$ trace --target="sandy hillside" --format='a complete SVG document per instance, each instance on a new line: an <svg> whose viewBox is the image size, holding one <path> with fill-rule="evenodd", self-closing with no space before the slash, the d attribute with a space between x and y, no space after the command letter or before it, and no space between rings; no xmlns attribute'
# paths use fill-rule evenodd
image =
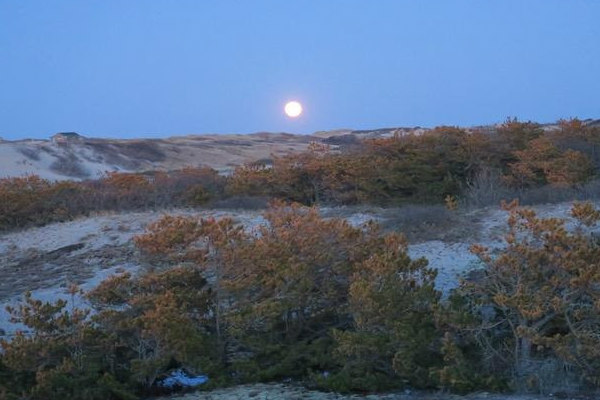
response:
<svg viewBox="0 0 600 400"><path fill-rule="evenodd" d="M391 129L384 130L364 131L341 130L320 132L314 135L301 135L282 133L229 134L176 136L162 139L130 139L126 140L87 138L74 133L65 138L59 134L48 140L36 140L0 141L0 178L35 174L50 180L75 180L96 178L108 171L139 172L153 170L169 171L189 166L207 166L226 174L231 172L235 167L250 162L270 160L274 157L305 151L311 142L322 142L328 144L334 149L344 144L344 140L338 143L334 138L345 135L355 140L364 138L390 135Z"/></svg>
<svg viewBox="0 0 600 400"><path fill-rule="evenodd" d="M67 292L68 285L75 282L84 290L89 290L111 275L127 271L134 273L144 270L132 241L134 236L143 232L146 225L165 214L192 215L207 217L230 217L250 230L265 222L259 211L193 210L174 210L103 214L0 235L0 337L10 339L15 332L25 327L10 322L4 306L18 304L25 291L32 291L33 297L46 301L54 301L61 298L79 307L87 307L85 300L79 296L71 297ZM427 257L431 266L439 270L436 284L445 294L456 285L465 272L482 266L468 250L471 243L479 243L496 250L504 246L502 238L506 228L506 213L495 207L449 214L440 214L435 221L431 220L421 225L402 219L398 215L411 214L415 210L367 208L324 208L321 213L327 217L345 217L355 227L373 219L385 228L408 232L409 252L412 257ZM241 386L204 393L200 392L169 398L184 400L267 399L271 400L304 399L320 400L365 398L375 400L410 399L536 400L544 397L526 396L502 396L481 394L459 397L439 394L407 393L363 396L316 392L293 386L273 384ZM570 203L535 206L537 213L545 217L552 216L568 218Z"/></svg>
<svg viewBox="0 0 600 400"><path fill-rule="evenodd" d="M256 212L237 212L210 210L192 212L188 210L166 210L117 214L104 214L17 232L0 235L0 329L0 333L10 335L23 327L9 323L9 315L4 309L6 305L16 305L26 291L32 291L33 297L46 301L54 301L60 298L70 301L67 289L69 285L75 284L85 291L90 290L109 276L127 271L134 273L140 271L141 265L133 243L133 236L144 232L145 225L158 219L164 214L187 215L193 214L202 217L232 217L237 221L250 229L263 221L262 217ZM78 306L85 306L85 301L77 296L76 301Z"/></svg>
<svg viewBox="0 0 600 400"><path fill-rule="evenodd" d="M9 335L21 327L8 323L8 316L3 306L17 303L26 291L31 291L35 297L47 301L63 298L69 300L66 290L70 284L76 284L85 290L91 289L108 276L125 271L138 272L142 266L132 241L134 236L143 232L146 225L167 213L196 215L202 217L217 217L229 216L250 230L265 222L259 211L205 210L165 210L157 211L103 214L0 235L0 319L0 329ZM386 228L408 233L410 257L426 257L431 267L438 268L437 287L445 293L457 286L459 279L466 271L480 267L480 261L468 251L471 243L479 243L492 248L500 248L504 245L502 239L506 224L506 213L495 207L459 213L441 213L435 221L429 221L420 225L400 219L399 215L412 213L414 210L369 208L324 208L321 213L326 217L344 217L356 227L372 219ZM568 217L569 203L535 207L542 216Z"/></svg>
<svg viewBox="0 0 600 400"><path fill-rule="evenodd" d="M396 135L423 134L431 128L413 127L387 127L362 130L341 129L316 132L310 135L262 132L251 134L212 134L178 136L156 139L112 139L90 138L71 132L54 135L47 140L32 140L4 141L0 138L0 178L33 174L52 180L96 178L108 171L119 171L136 172L152 170L173 170L188 166L206 166L211 167L225 174L229 173L237 166L260 160L267 161L273 157L305 151L311 142L327 143L333 149L354 144L363 139L390 137ZM467 132L476 131L492 132L498 125L464 127ZM586 125L595 126L600 125L600 120L583 120ZM549 130L559 129L557 124L544 124L542 129Z"/></svg>
<svg viewBox="0 0 600 400"><path fill-rule="evenodd" d="M77 137L60 140L38 140L0 141L0 177L19 176L27 174L37 174L44 178L55 180L96 178L108 171L138 172L152 170L172 170L190 166L208 166L226 173L235 167L245 163L287 154L304 151L311 141L320 141L320 138L304 135L258 133L250 135L195 135L175 137L163 139L134 139L130 140L96 139Z"/></svg>
<svg viewBox="0 0 600 400"><path fill-rule="evenodd" d="M305 151L312 141L327 144L333 149L355 143L362 139L389 137L395 134L422 133L428 129L418 128L384 128L369 130L357 130L343 129L317 132L311 135L303 135L283 133L272 133L200 135L175 136L161 139L129 139L125 140L90 138L74 133L58 134L47 140L38 140L0 141L0 178L35 174L47 179L56 180L75 180L96 178L108 171L139 172L153 170L173 170L188 166L207 166L227 175L237 166L250 162L271 160L274 156L281 156Z"/></svg>

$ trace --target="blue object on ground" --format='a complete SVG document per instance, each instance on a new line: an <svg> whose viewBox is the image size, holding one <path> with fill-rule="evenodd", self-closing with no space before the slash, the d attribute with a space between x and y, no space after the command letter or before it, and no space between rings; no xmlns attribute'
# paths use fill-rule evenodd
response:
<svg viewBox="0 0 600 400"><path fill-rule="evenodd" d="M190 376L183 371L184 370L179 369L171 372L169 376L159 381L158 385L163 387L172 388L176 386L189 387L193 387L198 386L207 382L208 381L208 377L204 375Z"/></svg>

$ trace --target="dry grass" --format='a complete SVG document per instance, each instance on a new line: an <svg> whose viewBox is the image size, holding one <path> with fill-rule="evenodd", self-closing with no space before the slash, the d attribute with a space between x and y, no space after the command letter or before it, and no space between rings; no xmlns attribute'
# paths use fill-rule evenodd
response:
<svg viewBox="0 0 600 400"><path fill-rule="evenodd" d="M46 252L35 249L30 249L24 252L6 253L0 260L2 267L2 280L0 280L0 301L28 291L56 287L67 282L83 282L93 277L98 268L102 269L111 267L134 259L134 251L132 246L119 246L105 246L99 249L90 251L80 251L80 246L72 247Z"/></svg>
<svg viewBox="0 0 600 400"><path fill-rule="evenodd" d="M241 210L259 210L266 209L269 201L268 198L262 197L240 196L234 196L224 199L216 200L210 204L211 208L218 209Z"/></svg>
<svg viewBox="0 0 600 400"><path fill-rule="evenodd" d="M432 240L439 240L449 242L463 242L474 236L476 229L473 229L472 217L461 210L451 211L440 205L406 205L401 207L377 208L363 206L345 207L333 207L323 209L323 216L332 217L355 219L363 220L370 216L381 226L384 231L394 231L403 233L411 243L415 243Z"/></svg>
<svg viewBox="0 0 600 400"><path fill-rule="evenodd" d="M37 161L41 160L39 154L40 150L39 149L32 147L26 147L22 146L17 148L18 151L30 160Z"/></svg>
<svg viewBox="0 0 600 400"><path fill-rule="evenodd" d="M74 154L69 154L64 156L59 156L50 166L50 170L64 176L78 178L87 178L90 174L80 163L78 158Z"/></svg>
<svg viewBox="0 0 600 400"><path fill-rule="evenodd" d="M166 157L165 153L161 149L159 144L155 141L145 140L147 141L136 141L119 143L118 149L121 154L128 158L153 162L157 162L164 161Z"/></svg>
<svg viewBox="0 0 600 400"><path fill-rule="evenodd" d="M384 209L382 212L382 220L381 224L384 230L392 230L404 233L409 241L413 243L432 240L438 240L450 242L460 242L464 241L466 237L469 237L463 213L459 211L451 211L440 205L407 205L399 208Z"/></svg>
<svg viewBox="0 0 600 400"><path fill-rule="evenodd" d="M556 203L579 200L596 200L600 198L600 179L592 180L584 184L575 186L555 186L547 185L542 187L519 190L507 187L503 182L499 171L489 170L482 170L475 178L469 187L467 187L461 199L462 207L477 208L492 206L498 206L502 200L511 201L509 200L518 199L520 204L529 206L541 204Z"/></svg>

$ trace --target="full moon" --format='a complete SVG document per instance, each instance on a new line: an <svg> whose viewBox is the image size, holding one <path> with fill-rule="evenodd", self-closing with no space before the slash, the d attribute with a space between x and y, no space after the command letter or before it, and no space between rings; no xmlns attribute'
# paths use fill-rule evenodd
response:
<svg viewBox="0 0 600 400"><path fill-rule="evenodd" d="M295 118L299 116L302 112L303 111L302 106L298 101L291 101L285 104L284 110L286 115L291 118Z"/></svg>

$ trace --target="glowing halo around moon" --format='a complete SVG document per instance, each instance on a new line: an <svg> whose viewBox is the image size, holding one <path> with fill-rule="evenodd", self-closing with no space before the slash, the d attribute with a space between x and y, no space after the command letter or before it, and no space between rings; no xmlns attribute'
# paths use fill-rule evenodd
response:
<svg viewBox="0 0 600 400"><path fill-rule="evenodd" d="M291 118L295 118L301 115L303 110L302 105L297 101L290 101L285 104L284 111L287 116Z"/></svg>

